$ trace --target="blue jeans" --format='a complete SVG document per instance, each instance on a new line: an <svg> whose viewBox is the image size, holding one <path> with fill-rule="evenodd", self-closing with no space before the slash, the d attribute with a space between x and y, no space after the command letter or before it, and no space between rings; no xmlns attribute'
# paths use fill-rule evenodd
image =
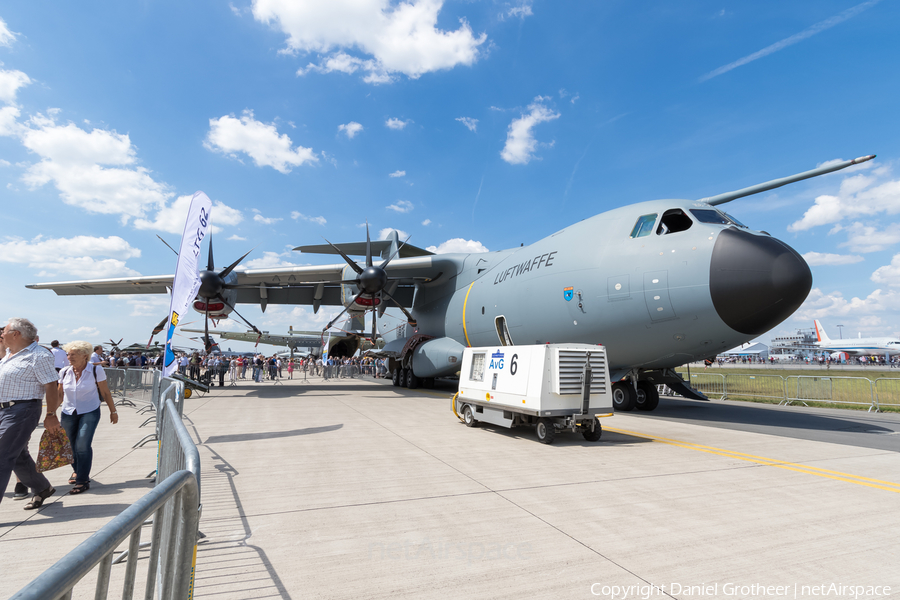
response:
<svg viewBox="0 0 900 600"><path fill-rule="evenodd" d="M74 460L73 466L76 476L76 484L84 484L90 481L89 477L92 464L92 442L100 417L101 412L99 407L95 410L81 415L74 413L70 415L62 413L60 420L62 426L66 432L73 450Z"/></svg>

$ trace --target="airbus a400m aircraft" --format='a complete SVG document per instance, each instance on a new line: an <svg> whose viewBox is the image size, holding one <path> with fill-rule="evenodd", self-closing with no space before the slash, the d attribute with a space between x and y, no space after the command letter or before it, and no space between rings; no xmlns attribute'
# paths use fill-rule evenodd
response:
<svg viewBox="0 0 900 600"><path fill-rule="evenodd" d="M395 231L386 241L296 247L299 251L341 254L344 264L236 271L235 263L220 273L210 267L201 273L203 284L193 307L199 312L226 318L236 303L276 304L341 305L353 317L370 310L381 317L389 302L404 313L408 322L382 335L395 384L412 388L433 383L433 378L457 373L464 346L549 343L602 343L607 349L615 405L618 410L654 410L659 400L655 385L664 383L689 397L702 397L685 383L673 368L742 344L782 322L800 306L811 290L812 276L807 264L796 251L767 233L751 230L717 208L724 203L870 160L875 156L865 156L700 200L658 200L624 206L576 223L528 246L487 253L437 255L399 242ZM36 284L27 287L54 290L59 295L165 293L173 275ZM365 263L357 264L348 255L366 255ZM380 253L381 261L373 262L373 253Z"/></svg>

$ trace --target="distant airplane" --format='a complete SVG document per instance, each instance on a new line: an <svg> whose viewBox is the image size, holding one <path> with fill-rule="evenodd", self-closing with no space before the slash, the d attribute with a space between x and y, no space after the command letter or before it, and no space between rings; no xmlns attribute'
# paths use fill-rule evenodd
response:
<svg viewBox="0 0 900 600"><path fill-rule="evenodd" d="M887 337L853 338L833 340L827 335L819 320L814 321L818 341L815 345L820 349L825 350L831 353L844 353L857 356L892 355L900 355L900 340L895 337Z"/></svg>
<svg viewBox="0 0 900 600"><path fill-rule="evenodd" d="M326 329L345 313L355 316L373 312L373 332L386 309L402 312L407 322L382 334L386 343L383 349L394 384L410 388L433 385L434 378L457 373L466 346L560 343L602 343L608 352L614 406L618 410L653 410L658 404L657 384L665 384L687 397L704 398L677 374L674 367L711 357L763 334L789 317L804 302L812 286L812 273L799 253L767 232L750 229L720 209L724 203L872 160L872 155L820 166L809 171L697 200L664 199L627 205L581 220L528 245L486 253L435 254L400 242L396 231L382 241L360 242L296 247L298 251L341 255L344 263L235 271L242 257L221 271L215 270L211 242L207 268L200 271L201 286L192 307L209 321L228 317L237 304L287 304L344 307ZM161 275L32 284L28 288L54 290L58 295L166 294L175 276ZM365 256L365 262L355 262L349 255Z"/></svg>

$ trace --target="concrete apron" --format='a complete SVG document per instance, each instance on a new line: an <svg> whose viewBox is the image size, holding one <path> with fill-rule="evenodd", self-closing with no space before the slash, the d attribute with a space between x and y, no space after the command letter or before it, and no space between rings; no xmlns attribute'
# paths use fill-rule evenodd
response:
<svg viewBox="0 0 900 600"><path fill-rule="evenodd" d="M198 550L195 598L429 598L618 597L627 596L754 598L794 597L814 597L812 585L890 586L900 595L900 544L895 530L900 507L900 453L618 414L603 421L606 430L600 443L588 443L579 435L559 433L553 446L539 445L531 429L467 428L450 412L450 392L396 389L384 381L310 379L311 383L245 384L186 401L185 420L200 449L203 472L203 540ZM10 596L148 490L151 484L144 476L155 468L156 447L130 448L150 427L136 428L145 419L125 407L119 426L102 423L96 435L92 490L80 496L64 496L69 471L59 469L47 475L59 490L39 512L28 512L11 499L12 483L0 507L0 597ZM93 597L91 575L76 590L75 597ZM117 597L123 565L114 566L112 592ZM40 429L31 441L35 454Z"/></svg>

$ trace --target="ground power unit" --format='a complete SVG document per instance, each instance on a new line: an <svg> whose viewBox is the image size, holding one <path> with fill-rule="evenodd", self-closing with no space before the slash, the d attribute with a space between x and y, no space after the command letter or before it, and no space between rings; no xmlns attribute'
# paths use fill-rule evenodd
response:
<svg viewBox="0 0 900 600"><path fill-rule="evenodd" d="M613 416L613 408L605 348L599 345L577 344L547 344L543 345L481 347L464 348L458 390L453 401L454 412L468 426L472 427L481 422L508 427L533 426L540 442L550 444L558 431L581 432L587 441L599 441L602 432L599 417Z"/></svg>

